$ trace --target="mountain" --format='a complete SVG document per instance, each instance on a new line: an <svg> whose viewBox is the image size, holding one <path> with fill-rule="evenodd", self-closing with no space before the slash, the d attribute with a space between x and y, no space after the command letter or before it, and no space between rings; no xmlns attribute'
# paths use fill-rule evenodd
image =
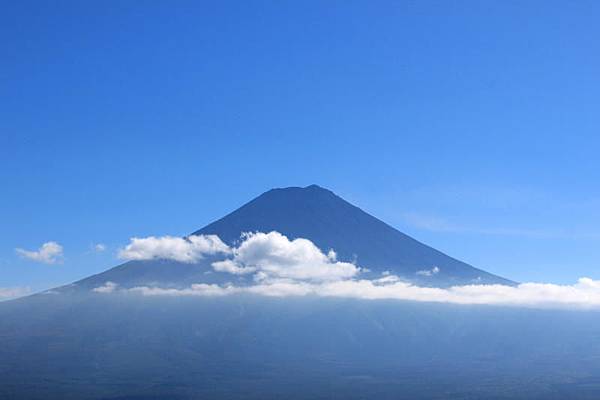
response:
<svg viewBox="0 0 600 400"><path fill-rule="evenodd" d="M365 267L378 274L389 271L410 281L436 285L479 283L491 283L512 284L508 280L483 271L446 255L410 237L341 198L331 191L315 185L302 188L296 187L270 190L221 219L193 233L196 234L216 234L229 244L239 238L241 232L262 232L277 231L291 238L308 238L324 251L334 248L340 260L357 262L360 266ZM416 274L417 272L431 270L437 266L440 272L429 276Z"/></svg>
<svg viewBox="0 0 600 400"><path fill-rule="evenodd" d="M324 252L333 249L341 261L351 261L368 270L363 276L370 278L389 272L415 284L438 287L476 283L483 284L514 284L508 280L489 273L457 260L410 237L341 198L331 191L315 185L304 187L292 187L269 190L226 216L196 231L191 235L216 234L229 245L234 244L244 232L263 232L278 231L290 239L303 238L309 239ZM62 290L89 289L99 286L108 281L117 283L123 287L141 286L186 287L195 283L224 283L229 277L212 271L211 264L214 260L209 257L193 265L166 260L131 261L102 273L83 280ZM244 284L244 277L240 277L238 283Z"/></svg>
<svg viewBox="0 0 600 400"><path fill-rule="evenodd" d="M466 399L531 400L596 400L600 391L600 346L600 318L597 310L549 310L512 307L317 296L258 296L243 291L229 296L147 296L127 289L105 293L89 290L110 281L125 287L137 286L184 287L200 282L223 282L224 278L210 267L215 257L208 257L193 265L166 260L132 261L59 289L0 303L0 400L86 399L95 400L297 399L462 400ZM379 278L384 270L428 285L446 285L473 281L510 283L445 255L405 235L320 187L273 189L195 234L218 234L230 245L237 241L241 232L276 230L292 238L308 237L324 251L334 247L340 259L353 260ZM426 277L415 272L437 266L440 272Z"/></svg>

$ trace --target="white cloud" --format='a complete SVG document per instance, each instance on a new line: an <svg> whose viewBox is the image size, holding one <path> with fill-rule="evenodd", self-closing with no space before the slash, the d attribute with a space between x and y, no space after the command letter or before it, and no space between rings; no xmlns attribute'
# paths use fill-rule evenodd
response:
<svg viewBox="0 0 600 400"><path fill-rule="evenodd" d="M204 255L213 255L219 253L230 253L229 247L221 241L219 237L215 235L193 235L185 238L168 236L158 237L151 236L146 238L132 238L129 245L119 251L119 258L126 260L168 259L186 263L193 263L203 258Z"/></svg>
<svg viewBox="0 0 600 400"><path fill-rule="evenodd" d="M106 249L106 245L101 243L96 243L98 244L93 245L93 250L96 252L104 252Z"/></svg>
<svg viewBox="0 0 600 400"><path fill-rule="evenodd" d="M119 285L115 283L110 281L107 281L103 286L97 287L93 289L93 292L100 293L111 293L116 291Z"/></svg>
<svg viewBox="0 0 600 400"><path fill-rule="evenodd" d="M299 280L320 281L328 281L348 279L359 273L360 269L351 263L337 261L335 252L331 249L326 255L309 240L300 238L292 240L277 232L268 233L250 233L243 235L243 240L239 247L233 249L233 258L213 263L213 268L217 271L235 274L247 274L256 272L255 280L264 280L284 278Z"/></svg>
<svg viewBox="0 0 600 400"><path fill-rule="evenodd" d="M426 276L432 276L437 274L440 272L440 268L436 266L435 265L432 269L428 270L421 270L416 272L417 275Z"/></svg>
<svg viewBox="0 0 600 400"><path fill-rule="evenodd" d="M6 287L4 288L0 287L0 301L8 300L20 297L27 295L31 293L31 289L27 287Z"/></svg>
<svg viewBox="0 0 600 400"><path fill-rule="evenodd" d="M393 283L401 281L399 277L395 275L387 274L380 278L372 280L373 283L380 284Z"/></svg>
<svg viewBox="0 0 600 400"><path fill-rule="evenodd" d="M189 287L191 288L181 289L150 287L134 287L128 290L128 292L138 293L147 296L222 296L242 292L243 290L239 288L231 286L221 286L214 284L194 284Z"/></svg>
<svg viewBox="0 0 600 400"><path fill-rule="evenodd" d="M14 249L21 257L40 262L50 264L58 263L62 261L63 253L63 247L55 241L45 242L37 251L30 251L20 248Z"/></svg>
<svg viewBox="0 0 600 400"><path fill-rule="evenodd" d="M183 289L148 287L133 287L127 291L137 293L147 296L194 296L207 297L222 296L245 293L274 297L297 296L301 296L313 294L314 290L312 285L307 283L292 281L276 281L266 284L259 284L243 287L230 285L202 284L193 284L189 288Z"/></svg>
<svg viewBox="0 0 600 400"><path fill-rule="evenodd" d="M562 285L539 283L525 283L514 287L502 285L476 285L456 286L447 289L415 286L394 278L390 275L376 280L350 280L315 283L286 280L274 281L265 284L261 283L250 286L226 286L197 284L183 290L139 287L129 290L148 296L168 295L173 296L221 296L244 293L280 297L311 295L325 297L352 298L369 300L390 299L423 302L433 302L463 304L517 306L539 308L565 308L600 309L600 282L587 278L581 278L575 285Z"/></svg>
<svg viewBox="0 0 600 400"><path fill-rule="evenodd" d="M237 275L241 275L248 274L256 272L256 268L247 266L243 267L239 266L238 263L232 260L221 260L223 261L214 262L212 265L215 271L228 273Z"/></svg>

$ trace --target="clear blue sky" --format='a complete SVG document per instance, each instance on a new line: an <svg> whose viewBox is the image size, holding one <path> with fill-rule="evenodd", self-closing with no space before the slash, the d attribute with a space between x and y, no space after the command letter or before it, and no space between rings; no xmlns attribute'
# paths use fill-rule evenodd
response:
<svg viewBox="0 0 600 400"><path fill-rule="evenodd" d="M572 282L582 275L600 279L600 3L596 1L455 1L382 2L362 1L118 2L114 1L34 2L4 2L0 16L0 190L0 287L29 286L35 290L66 283L118 264L115 253L132 236L190 233L271 187L322 185L414 237L478 267L519 281ZM33 250L51 240L64 246L64 263L49 265L19 257L14 248ZM104 253L91 250L97 242L107 245Z"/></svg>

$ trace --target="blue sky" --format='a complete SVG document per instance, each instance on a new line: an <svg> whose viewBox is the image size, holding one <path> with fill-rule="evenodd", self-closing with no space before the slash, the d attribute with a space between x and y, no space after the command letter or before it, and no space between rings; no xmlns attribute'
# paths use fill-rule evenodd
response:
<svg viewBox="0 0 600 400"><path fill-rule="evenodd" d="M4 100L0 112L0 287L28 286L35 290L66 283L118 264L115 254L132 236L188 234L272 187L322 185L412 236L464 261L515 280L569 283L582 276L600 279L600 170L598 166L600 113L600 26L600 4L594 1L284 2L157 2L21 2L5 5L0 16L0 96ZM50 265L20 257L15 248L34 250L50 240L63 246L64 262ZM92 249L99 242L107 247L102 253Z"/></svg>

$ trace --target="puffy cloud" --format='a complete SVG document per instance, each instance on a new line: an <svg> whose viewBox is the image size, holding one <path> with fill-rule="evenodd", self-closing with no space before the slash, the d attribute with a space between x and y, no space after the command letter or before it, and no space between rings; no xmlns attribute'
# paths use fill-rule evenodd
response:
<svg viewBox="0 0 600 400"><path fill-rule="evenodd" d="M5 288L0 287L0 301L12 299L20 297L27 295L31 293L31 289L27 287L3 287Z"/></svg>
<svg viewBox="0 0 600 400"><path fill-rule="evenodd" d="M289 279L315 281L331 281L348 279L353 277L359 273L360 269L351 263L337 261L335 252L331 249L326 255L309 240L300 238L291 240L277 231L268 233L251 233L245 234L239 247L233 249L233 258L213 263L213 268L217 271L235 274L244 274L255 273L255 279L260 281L285 278Z"/></svg>
<svg viewBox="0 0 600 400"><path fill-rule="evenodd" d="M106 245L101 243L96 243L98 244L93 245L93 250L96 252L104 252L106 249Z"/></svg>
<svg viewBox="0 0 600 400"><path fill-rule="evenodd" d="M129 244L119 252L119 258L126 260L136 260L167 259L187 263L193 263L203 258L204 255L213 255L219 253L230 253L229 247L216 235L193 235L185 238L168 236L139 238L135 237L131 239Z"/></svg>
<svg viewBox="0 0 600 400"><path fill-rule="evenodd" d="M31 260L48 264L53 264L58 263L62 261L63 253L63 247L55 241L45 242L37 251L31 251L20 248L14 249L21 257L26 258Z"/></svg>
<svg viewBox="0 0 600 400"><path fill-rule="evenodd" d="M416 272L417 275L426 276L432 276L437 274L440 272L440 268L436 266L435 265L432 269L428 270L421 270Z"/></svg>
<svg viewBox="0 0 600 400"><path fill-rule="evenodd" d="M115 283L110 281L107 281L103 286L97 287L93 289L93 292L100 293L112 293L116 291L119 285Z"/></svg>

